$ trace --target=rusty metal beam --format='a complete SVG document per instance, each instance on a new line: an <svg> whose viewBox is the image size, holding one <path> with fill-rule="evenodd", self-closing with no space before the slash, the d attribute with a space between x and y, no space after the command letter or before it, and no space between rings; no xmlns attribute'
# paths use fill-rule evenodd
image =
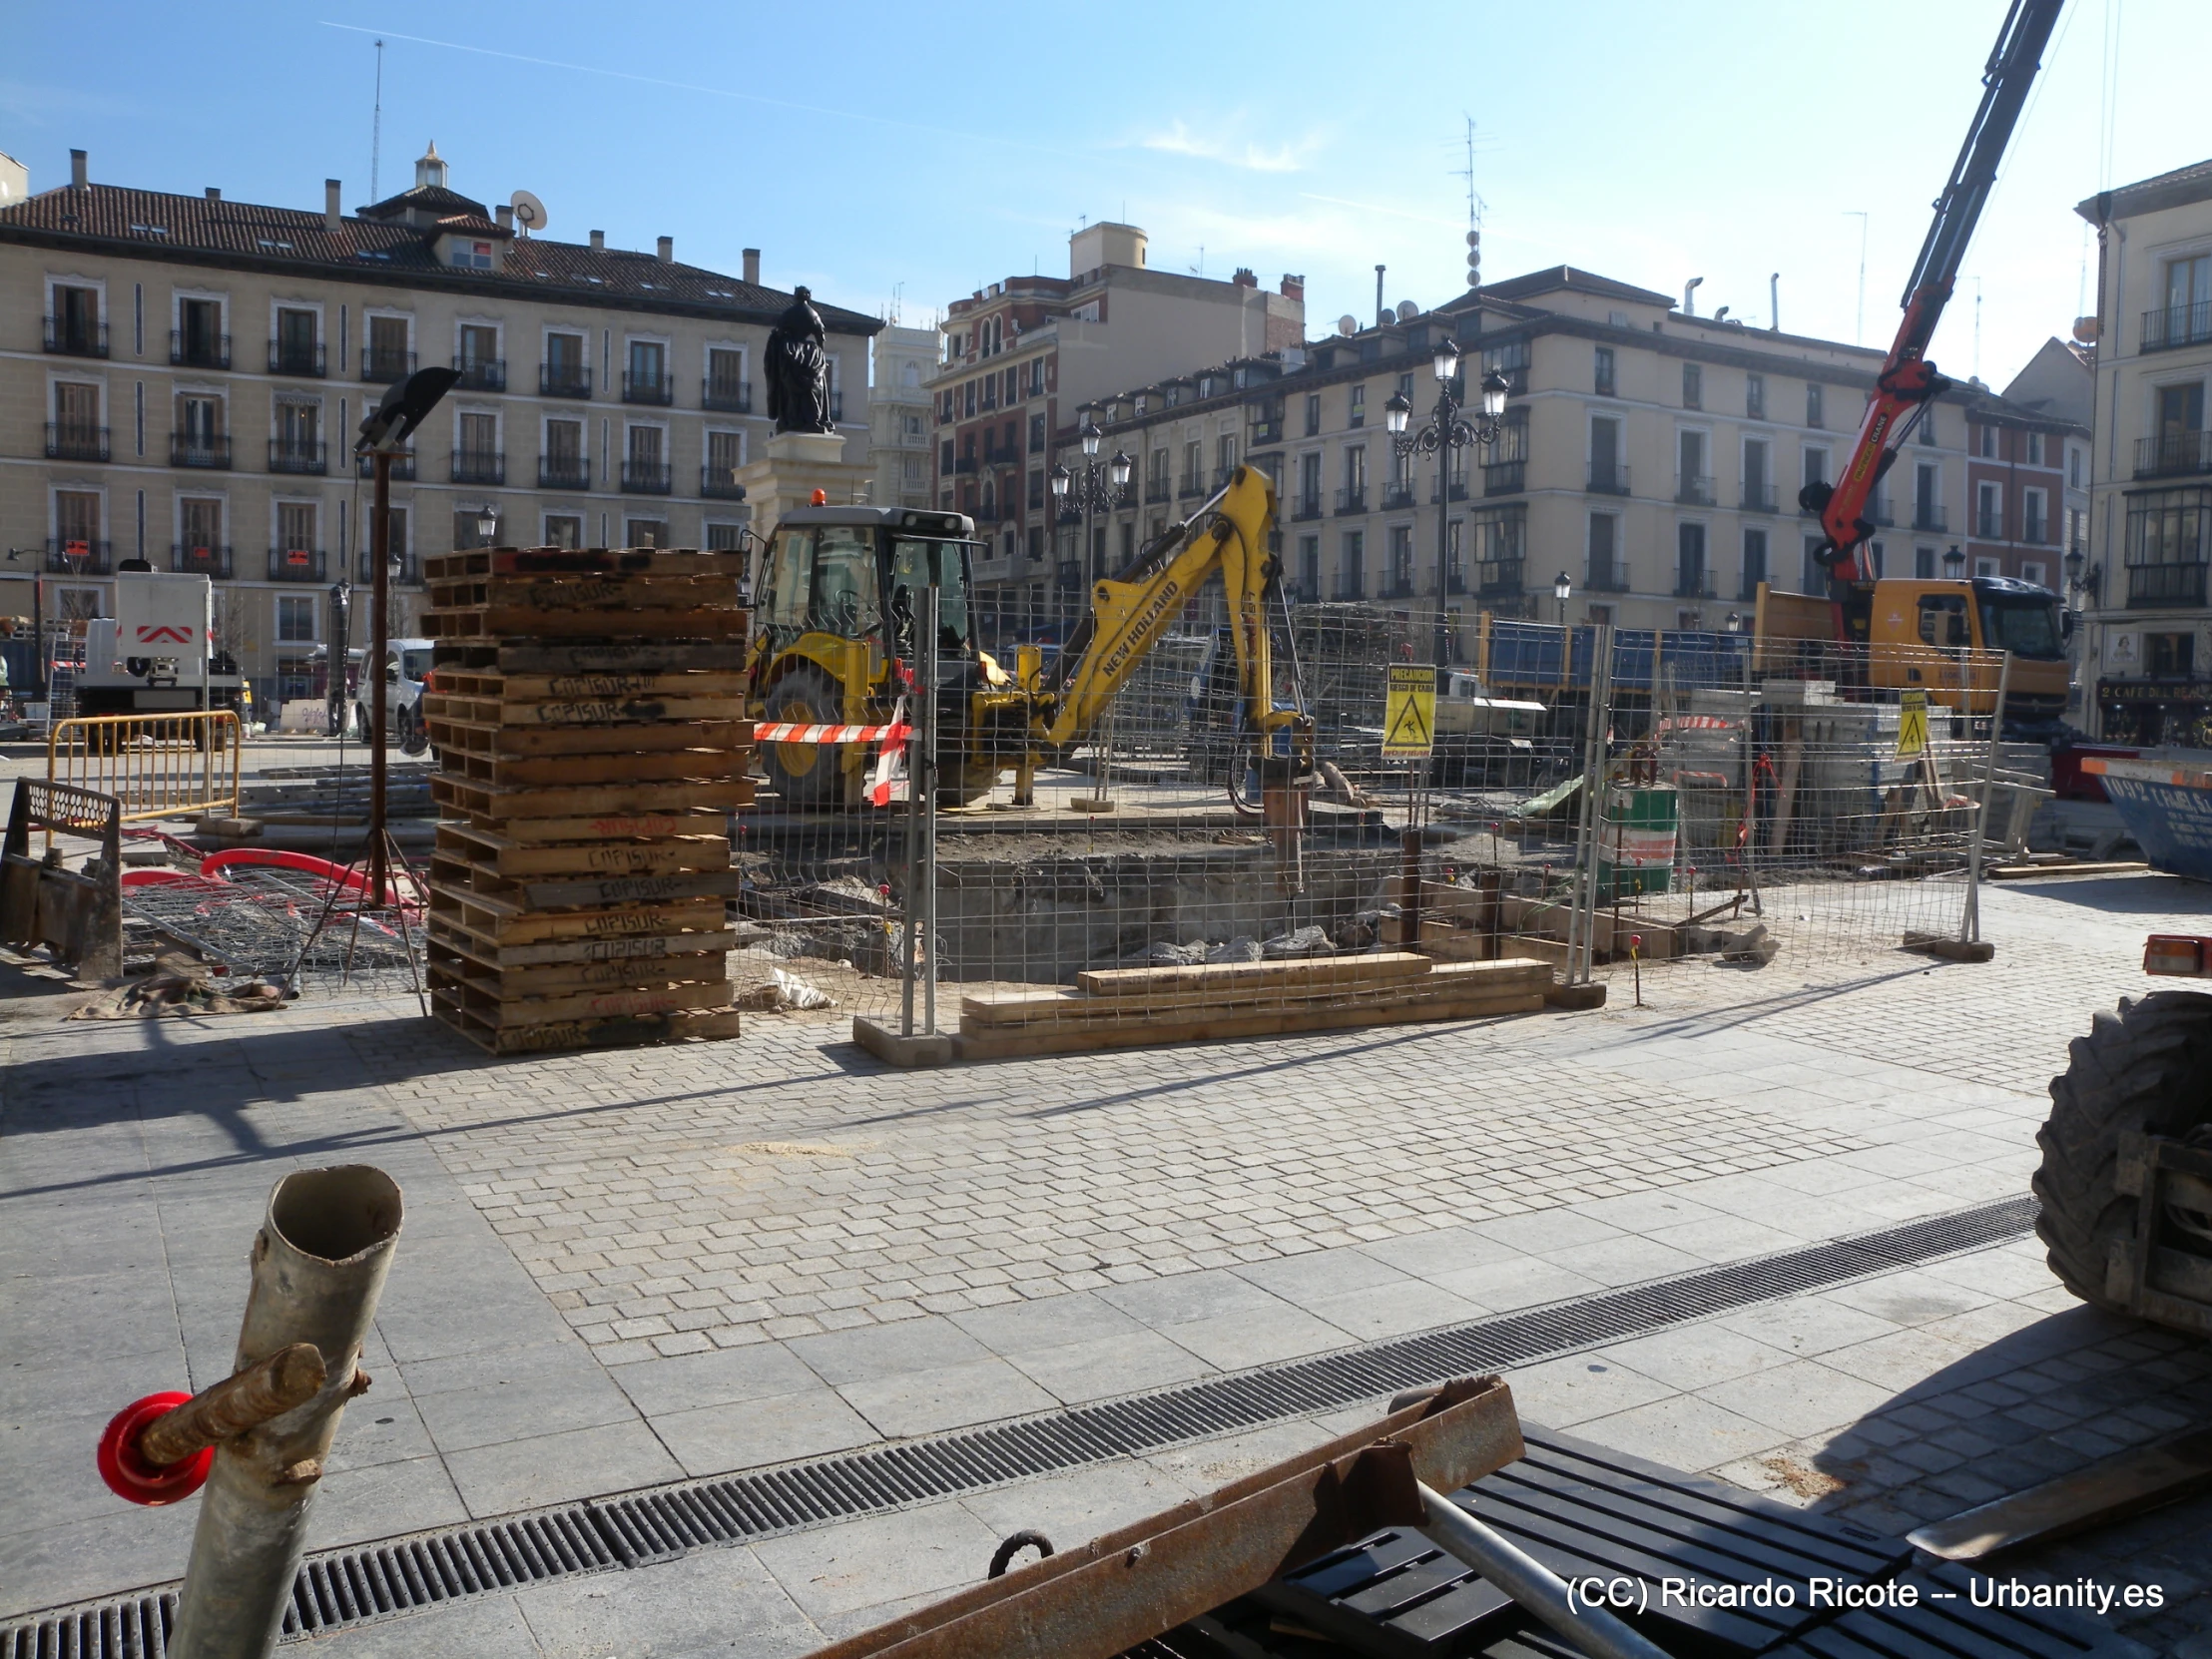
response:
<svg viewBox="0 0 2212 1659"><path fill-rule="evenodd" d="M1421 1526L1425 1517L1419 1486L1451 1491L1522 1456L1523 1446L1509 1387L1498 1378L1457 1380L1367 1426L1216 1491L820 1650L823 1659L1106 1659L1384 1525Z"/></svg>

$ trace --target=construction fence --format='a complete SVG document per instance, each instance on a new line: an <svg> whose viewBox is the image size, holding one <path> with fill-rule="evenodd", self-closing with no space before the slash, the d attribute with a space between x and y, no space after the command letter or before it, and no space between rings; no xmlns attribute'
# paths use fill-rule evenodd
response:
<svg viewBox="0 0 2212 1659"><path fill-rule="evenodd" d="M1063 1017L1111 1023L1110 1009L1058 1005L1168 983L1240 987L1220 1034L1249 1014L1290 1030L1362 1001L1406 1003L1406 974L1425 975L1420 995L1479 1012L1522 1006L1530 990L1505 963L1535 961L1566 980L1714 959L1809 968L1974 933L1971 878L2001 722L2002 657L1945 651L1940 664L1898 665L1861 646L1759 643L1739 632L1648 634L1348 603L1271 610L1275 700L1312 718L1315 771L1304 800L1270 791L1244 721L1231 631L1196 605L1143 661L1093 731L1023 782L1010 768L987 793L838 811L789 811L770 789L735 824L739 993L758 1006L827 1006L879 1018L927 1023L932 982L938 1030L1026 996ZM1444 665L1425 759L1386 754L1391 667ZM840 756L845 767L880 779L882 759L861 743ZM940 742L958 743L957 721L939 715Z"/></svg>

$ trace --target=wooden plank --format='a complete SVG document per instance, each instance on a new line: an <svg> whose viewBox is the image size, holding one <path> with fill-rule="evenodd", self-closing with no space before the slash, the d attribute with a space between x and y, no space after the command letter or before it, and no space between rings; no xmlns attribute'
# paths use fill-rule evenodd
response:
<svg viewBox="0 0 2212 1659"><path fill-rule="evenodd" d="M424 556L421 561L425 582L441 582L488 576L633 575L742 577L746 572L749 555L735 550L646 549L570 549L542 547L474 549Z"/></svg>
<svg viewBox="0 0 2212 1659"><path fill-rule="evenodd" d="M740 609L739 580L725 576L672 576L620 573L580 573L562 576L488 575L429 582L429 602L432 609L445 610L483 606L545 612L585 609L612 612L707 608Z"/></svg>
<svg viewBox="0 0 2212 1659"><path fill-rule="evenodd" d="M709 696L683 697L655 694L619 697L549 699L541 701L502 700L494 705L501 726L530 728L650 723L669 721L738 721L745 715L745 700L739 696Z"/></svg>
<svg viewBox="0 0 2212 1659"><path fill-rule="evenodd" d="M501 641L496 649L496 667L500 672L557 675L605 673L669 673L692 670L742 670L743 651L722 642L632 641L608 643L552 643L532 641Z"/></svg>
<svg viewBox="0 0 2212 1659"><path fill-rule="evenodd" d="M1495 1017L1540 1011L1545 1004L1540 992L1521 995L1487 994L1396 1005L1319 1006L1298 1011L1216 1015L1183 1020L1147 1022L1121 1021L1111 1029L1070 1031L1054 1028L970 1036L964 1029L958 1044L963 1058L988 1059L1090 1051L1416 1022Z"/></svg>
<svg viewBox="0 0 2212 1659"><path fill-rule="evenodd" d="M1231 985L1328 984L1426 975L1431 965L1427 957L1407 952L1387 952L1357 956L1306 958L1293 960L1107 969L1078 972L1077 986L1093 995L1154 995Z"/></svg>
<svg viewBox="0 0 2212 1659"><path fill-rule="evenodd" d="M656 838L706 835L729 838L730 814L718 811L694 814L605 815L594 817L510 820L503 827L503 833L518 846L597 839Z"/></svg>
<svg viewBox="0 0 2212 1659"><path fill-rule="evenodd" d="M754 787L751 779L537 788L500 788L477 780L438 775L431 778L431 797L438 805L491 822L537 818L645 814L669 811L732 810L752 805Z"/></svg>
<svg viewBox="0 0 2212 1659"><path fill-rule="evenodd" d="M488 935L448 917L433 913L427 923L429 936L460 950L489 967L501 968L573 963L589 963L730 951L737 949L740 935L733 930L674 931L650 936L565 940L528 944L500 944Z"/></svg>
<svg viewBox="0 0 2212 1659"><path fill-rule="evenodd" d="M1382 1007L1488 991L1517 995L1545 990L1553 979L1550 964L1522 960L1506 962L1471 962L1437 964L1430 973L1378 982L1372 985L1229 986L1150 997L1095 997L1063 990L962 998L962 1022L991 1027L1105 1028L1134 1020L1169 1019L1211 1011L1301 1009L1332 1002Z"/></svg>
<svg viewBox="0 0 2212 1659"><path fill-rule="evenodd" d="M431 742L441 751L490 758L607 753L661 753L698 748L750 753L753 737L752 722L741 720L715 721L601 728L519 728L455 718L435 712L425 713Z"/></svg>
<svg viewBox="0 0 2212 1659"><path fill-rule="evenodd" d="M508 878L547 874L611 874L636 875L729 869L731 852L727 836L668 837L650 842L609 839L576 843L523 844L488 830L442 824L437 832L437 850L458 852Z"/></svg>
<svg viewBox="0 0 2212 1659"><path fill-rule="evenodd" d="M503 946L546 942L650 937L690 930L719 930L727 924L727 907L719 897L706 900L677 900L656 904L628 904L601 910L576 910L560 914L531 913L518 903L456 889L432 876L432 918L442 915Z"/></svg>
<svg viewBox="0 0 2212 1659"><path fill-rule="evenodd" d="M524 901L531 910L662 902L712 895L732 895L742 890L742 872L728 871L527 882L523 887Z"/></svg>
<svg viewBox="0 0 2212 1659"><path fill-rule="evenodd" d="M428 960L461 976L471 988L488 992L502 1000L575 994L597 990L654 990L682 984L722 983L728 980L727 954L720 951L611 960L504 967L484 963L458 944L432 938Z"/></svg>
<svg viewBox="0 0 2212 1659"><path fill-rule="evenodd" d="M645 1046L678 1041L728 1039L741 1034L741 1015L734 1009L692 1010L659 1015L576 1020L504 1029L487 1026L445 1001L432 996L434 1017L490 1053L505 1055Z"/></svg>
<svg viewBox="0 0 2212 1659"><path fill-rule="evenodd" d="M1989 868L1983 872L1992 879L2011 880L2051 877L2081 876L2144 872L2150 867L2146 861L2115 861L2056 864L2004 865Z"/></svg>
<svg viewBox="0 0 2212 1659"><path fill-rule="evenodd" d="M539 610L513 606L495 605L425 610L422 619L423 635L434 640L484 640L570 638L717 640L743 639L748 631L747 612L733 608L615 612L585 609Z"/></svg>
<svg viewBox="0 0 2212 1659"><path fill-rule="evenodd" d="M461 1005L474 1017L497 1029L586 1018L664 1014L686 1009L728 1007L735 989L728 981L644 989L604 989L563 995L502 1000L497 993L470 979Z"/></svg>
<svg viewBox="0 0 2212 1659"><path fill-rule="evenodd" d="M2115 1519L2170 1502L2212 1485L2212 1429L2199 1429L2150 1445L2119 1451L2061 1476L1921 1527L1908 1535L1913 1545L1949 1561L1971 1561L2030 1543L2049 1542Z"/></svg>
<svg viewBox="0 0 2212 1659"><path fill-rule="evenodd" d="M457 777L497 786L616 784L743 777L751 764L751 751L693 750L658 753L608 752L563 756L484 757L461 754L442 755L440 776L450 779Z"/></svg>
<svg viewBox="0 0 2212 1659"><path fill-rule="evenodd" d="M621 673L488 674L470 677L481 683L481 689L471 689L470 695L487 695L504 701L625 699L639 697L743 697L749 680L743 672L655 672Z"/></svg>

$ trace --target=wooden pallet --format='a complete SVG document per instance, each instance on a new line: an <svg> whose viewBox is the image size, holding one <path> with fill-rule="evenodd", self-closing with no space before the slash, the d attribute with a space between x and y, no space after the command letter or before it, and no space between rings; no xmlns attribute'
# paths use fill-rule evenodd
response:
<svg viewBox="0 0 2212 1659"><path fill-rule="evenodd" d="M745 575L750 555L733 550L650 549L581 549L504 547L426 555L420 560L426 582L445 582L485 576L605 575L610 574L677 576L719 575L740 578Z"/></svg>
<svg viewBox="0 0 2212 1659"><path fill-rule="evenodd" d="M504 878L559 874L632 875L729 869L732 858L727 832L687 835L661 834L649 839L625 839L601 836L565 841L524 842L507 834L473 826L444 823L437 828L435 849L440 854L463 858Z"/></svg>
<svg viewBox="0 0 2212 1659"><path fill-rule="evenodd" d="M664 722L739 721L746 711L741 695L694 696L652 695L526 699L475 697L441 692L424 696L424 714L428 718L499 727L530 729L644 725Z"/></svg>
<svg viewBox="0 0 2212 1659"><path fill-rule="evenodd" d="M428 883L432 892L431 913L498 945L518 945L557 940L628 939L695 930L718 931L727 925L727 904L721 897L670 900L652 904L628 904L604 910L576 910L561 914L535 914L516 899L457 887L432 877Z"/></svg>
<svg viewBox="0 0 2212 1659"><path fill-rule="evenodd" d="M428 975L431 990L478 1022L496 1030L585 1019L663 1015L692 1009L728 1007L735 993L728 980L642 989L601 989L556 996L503 998L494 986L455 973L432 962Z"/></svg>
<svg viewBox="0 0 2212 1659"><path fill-rule="evenodd" d="M736 1009L689 1010L658 1015L579 1019L503 1029L433 991L433 1017L492 1054L500 1056L655 1045L677 1041L729 1039L741 1034L741 1017Z"/></svg>
<svg viewBox="0 0 2212 1659"><path fill-rule="evenodd" d="M746 642L735 637L708 641L638 640L549 642L533 640L478 641L460 640L440 642L432 649L435 667L476 673L562 675L585 674L650 674L692 672L742 672Z"/></svg>
<svg viewBox="0 0 2212 1659"><path fill-rule="evenodd" d="M663 753L695 749L750 753L754 725L744 720L671 723L661 725L525 729L457 720L432 713L426 718L429 736L442 754L447 751L493 760L509 757L611 753Z"/></svg>
<svg viewBox="0 0 2212 1659"><path fill-rule="evenodd" d="M461 666L438 671L435 694L500 701L625 699L640 697L741 696L747 688L747 676L741 672L652 670L623 672L508 673L497 668Z"/></svg>
<svg viewBox="0 0 2212 1659"><path fill-rule="evenodd" d="M611 816L720 810L727 812L753 805L754 785L750 778L538 788L503 788L473 779L440 775L431 777L431 800L441 807L488 823L584 816Z"/></svg>
<svg viewBox="0 0 2212 1659"><path fill-rule="evenodd" d="M440 755L441 776L449 780L467 780L497 787L648 783L736 778L744 776L751 764L751 748L730 750L692 749L655 753L609 752L546 756L481 756L457 751Z"/></svg>
<svg viewBox="0 0 2212 1659"><path fill-rule="evenodd" d="M479 607L549 613L585 610L613 613L683 611L711 608L734 611L740 602L738 578L723 576L665 576L614 573L540 576L498 574L429 583L429 607L435 611ZM619 627L628 625L628 615L606 619Z"/></svg>
<svg viewBox="0 0 2212 1659"><path fill-rule="evenodd" d="M428 936L491 969L571 963L594 963L736 950L740 936L734 929L709 927L691 931L674 930L650 935L548 940L535 943L500 943L498 939L434 908L425 925Z"/></svg>
<svg viewBox="0 0 2212 1659"><path fill-rule="evenodd" d="M527 998L571 996L598 991L654 991L678 985L728 982L727 951L713 951L580 962L503 967L483 963L463 949L434 937L426 950L429 963L476 990L485 991L505 1003Z"/></svg>
<svg viewBox="0 0 2212 1659"><path fill-rule="evenodd" d="M702 641L744 639L749 629L745 612L734 609L652 610L622 612L588 609L536 610L510 604L429 609L422 614L422 635L435 641L461 640L500 643L512 638L596 639L627 643L642 638Z"/></svg>

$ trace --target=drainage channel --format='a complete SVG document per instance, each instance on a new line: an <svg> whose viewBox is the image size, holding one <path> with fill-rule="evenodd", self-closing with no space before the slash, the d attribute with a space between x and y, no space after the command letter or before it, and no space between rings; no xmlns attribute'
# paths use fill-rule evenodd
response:
<svg viewBox="0 0 2212 1659"><path fill-rule="evenodd" d="M576 1574L654 1564L699 1548L743 1542L1125 1456L1146 1454L1281 1419L1342 1408L1445 1378L1499 1371L1778 1298L1801 1294L2017 1238L2033 1228L2037 1205L2023 1197L1552 1306L1486 1319L1156 1392L796 1465L701 1479L323 1553L302 1564L282 1629L296 1636ZM163 1659L177 1604L173 1589L141 1593L0 1625L0 1659Z"/></svg>

